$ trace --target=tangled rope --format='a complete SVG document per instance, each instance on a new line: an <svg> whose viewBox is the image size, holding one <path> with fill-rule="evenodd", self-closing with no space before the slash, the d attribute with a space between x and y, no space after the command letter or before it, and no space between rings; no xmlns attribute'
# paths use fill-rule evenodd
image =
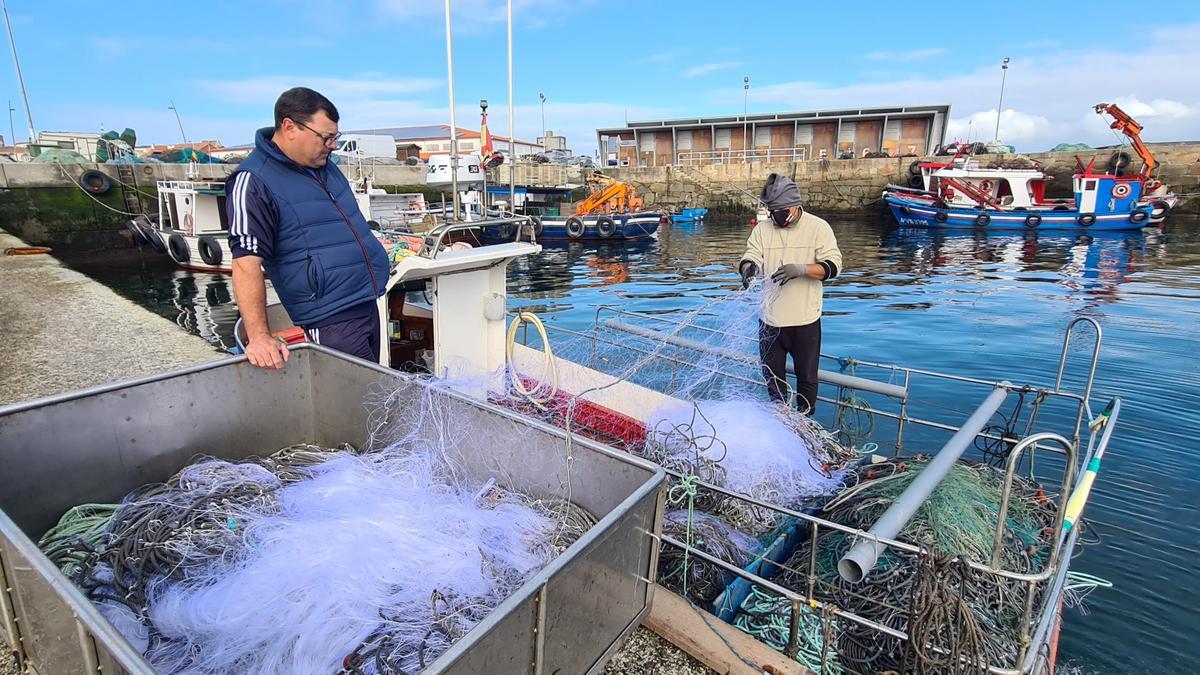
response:
<svg viewBox="0 0 1200 675"><path fill-rule="evenodd" d="M855 672L976 672L987 665L1016 668L1022 613L1028 586L995 575L975 573L965 561L990 562L1004 473L983 463L960 462L914 515L899 537L922 548L922 556L890 548L883 551L874 570L860 583L845 582L837 572L837 563L856 541L839 530L823 530L816 541L805 541L784 564L776 583L805 594L811 578L816 599L911 636L908 646L881 632L846 619L824 628L836 637L834 645L826 645L811 627L798 636L802 651L810 656L827 648L838 667ZM1014 480L1000 556L1001 569L1032 574L1044 569L1052 543L1055 504L1036 483L1019 477ZM927 461L921 457L868 464L844 476L848 487L824 507L824 519L866 531L923 469ZM790 604L760 590L742 610L738 620L753 631L769 632L790 621ZM786 644L786 632L771 639L771 645Z"/></svg>

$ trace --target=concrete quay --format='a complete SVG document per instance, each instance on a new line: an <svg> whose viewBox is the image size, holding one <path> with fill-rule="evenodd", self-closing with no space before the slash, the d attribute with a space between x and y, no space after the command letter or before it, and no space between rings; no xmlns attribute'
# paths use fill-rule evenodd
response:
<svg viewBox="0 0 1200 675"><path fill-rule="evenodd" d="M0 340L5 346L0 352L0 405L138 377L220 358L224 355L200 337L188 333L170 321L152 313L84 275L69 268L50 255L2 255L4 249L26 246L24 241L0 231Z"/></svg>

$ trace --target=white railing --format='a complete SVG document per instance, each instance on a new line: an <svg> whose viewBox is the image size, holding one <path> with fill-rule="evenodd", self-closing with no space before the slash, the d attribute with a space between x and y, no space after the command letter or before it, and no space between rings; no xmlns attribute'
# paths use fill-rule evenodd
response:
<svg viewBox="0 0 1200 675"><path fill-rule="evenodd" d="M716 164L797 161L807 160L807 148L781 148L777 149L694 151L688 151L677 153L677 163L681 165L707 165Z"/></svg>

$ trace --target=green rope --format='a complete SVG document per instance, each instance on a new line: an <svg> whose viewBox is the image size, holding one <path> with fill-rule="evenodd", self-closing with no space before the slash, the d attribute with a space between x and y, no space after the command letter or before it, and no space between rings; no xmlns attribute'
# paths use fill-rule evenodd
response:
<svg viewBox="0 0 1200 675"><path fill-rule="evenodd" d="M789 645L792 605L785 597L770 595L757 586L753 586L735 619L735 626L777 651L785 653ZM819 613L805 605L801 605L795 660L814 672L831 675L844 672L838 660L834 644L827 643L824 619ZM832 622L832 634L838 634L837 622Z"/></svg>
<svg viewBox="0 0 1200 675"><path fill-rule="evenodd" d="M69 509L60 519L59 523L44 534L38 543L39 547L67 578L73 578L89 556L104 544L106 528L121 505L117 504L82 504Z"/></svg>
<svg viewBox="0 0 1200 675"><path fill-rule="evenodd" d="M695 498L698 491L697 482L699 478L694 475L688 475L681 478L679 482L670 488L667 495L668 502L673 506L681 506L686 500L687 518L687 525L685 535L685 543L689 548L693 546L692 535L692 527ZM685 548L683 562L683 576L682 587L684 596L687 597L688 570L689 564L689 550Z"/></svg>

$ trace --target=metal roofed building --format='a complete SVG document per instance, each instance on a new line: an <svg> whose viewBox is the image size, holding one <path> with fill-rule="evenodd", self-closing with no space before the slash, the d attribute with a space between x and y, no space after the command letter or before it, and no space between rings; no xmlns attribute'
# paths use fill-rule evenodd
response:
<svg viewBox="0 0 1200 675"><path fill-rule="evenodd" d="M416 144L420 149L421 158L426 159L433 154L448 154L451 149L449 124L349 130L344 130L342 134L360 134L391 135L396 141L398 146L412 144ZM481 151L480 130L459 126L457 130L459 152L464 154ZM515 154L519 156L543 151L542 145L516 138L514 145ZM507 151L509 142L507 137L492 133L494 148Z"/></svg>
<svg viewBox="0 0 1200 675"><path fill-rule="evenodd" d="M937 146L944 144L950 104L938 104L771 113L629 122L625 127L597 129L597 140L602 156L602 163L611 166L658 166L805 160L809 159L861 157L868 153L885 152L891 156L932 154Z"/></svg>

